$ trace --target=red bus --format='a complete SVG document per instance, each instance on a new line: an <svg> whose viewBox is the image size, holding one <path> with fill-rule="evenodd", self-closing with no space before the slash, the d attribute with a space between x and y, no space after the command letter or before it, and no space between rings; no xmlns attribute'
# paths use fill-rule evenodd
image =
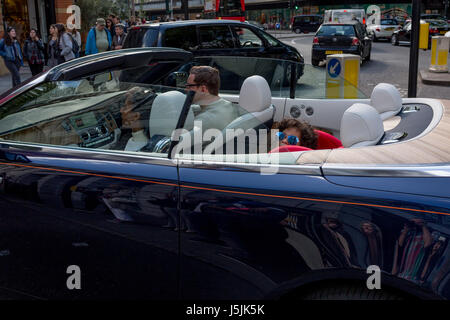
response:
<svg viewBox="0 0 450 320"><path fill-rule="evenodd" d="M236 20L243 22L245 21L245 7L244 0L206 0L205 3L204 18Z"/></svg>

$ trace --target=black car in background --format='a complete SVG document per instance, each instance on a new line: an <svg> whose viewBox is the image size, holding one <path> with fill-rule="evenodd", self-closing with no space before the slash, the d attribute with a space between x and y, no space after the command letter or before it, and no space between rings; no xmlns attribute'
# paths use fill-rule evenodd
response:
<svg viewBox="0 0 450 320"><path fill-rule="evenodd" d="M436 36L443 36L446 32L450 30L450 26L446 20L424 19L423 21L429 24L429 42L428 47L431 48L431 37ZM411 40L411 35L412 25L410 20L401 29L394 32L392 36L391 41L392 45L397 46L402 44L409 45Z"/></svg>
<svg viewBox="0 0 450 320"><path fill-rule="evenodd" d="M312 54L311 62L313 66L318 66L320 61L325 60L327 55L334 54L340 54L344 53L353 54L361 56L361 61L365 60L370 61L371 53L372 40L364 26L356 21L342 24L336 23L330 23L322 24L313 39Z"/></svg>
<svg viewBox="0 0 450 320"><path fill-rule="evenodd" d="M292 26L292 31L298 34L301 33L316 32L317 30L323 22L323 17L320 15L299 15L293 17Z"/></svg>
<svg viewBox="0 0 450 320"><path fill-rule="evenodd" d="M261 29L249 23L244 23L228 20L195 20L191 21L184 21L149 24L133 27L129 32L125 41L124 48L147 47L171 47L180 48L191 52L196 56L242 56L263 58L280 59L293 61L299 63L304 63L304 59L300 52L295 48L280 41Z"/></svg>

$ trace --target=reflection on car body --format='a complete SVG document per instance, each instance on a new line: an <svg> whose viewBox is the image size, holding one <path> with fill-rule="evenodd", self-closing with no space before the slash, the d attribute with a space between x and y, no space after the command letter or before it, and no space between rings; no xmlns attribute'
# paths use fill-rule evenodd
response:
<svg viewBox="0 0 450 320"><path fill-rule="evenodd" d="M89 56L62 64L3 97L0 113L0 233L0 250L10 254L0 257L0 294L22 298L74 299L79 298L226 299L309 298L329 288L340 290L353 288L359 297L371 297L366 285L368 265L378 265L383 272L381 298L450 298L448 241L450 233L448 190L450 153L444 146L448 145L450 101L431 99L402 99L391 85L379 85L369 98L325 100L317 91L310 93L324 75L323 70L305 68L306 75L293 84L294 98L288 98L290 92L271 84L255 87L253 102L264 95L267 99L250 104L239 98L249 94L244 85L243 92L229 90L220 96L243 108L244 121L233 128L257 128L269 133L267 123L291 116L291 107L304 105L315 111L309 115L300 108L296 116L328 131L342 140L345 148L323 149L275 154L241 154L234 147L228 154L174 153L156 146L162 141L175 142L166 130L183 129L190 130L192 95L183 88L166 84L195 62L188 51L163 48L138 48ZM119 141L128 141L132 135L120 111L126 101L148 111L143 120L148 149L129 150ZM66 290L66 267L75 264L81 267L83 291ZM249 64L248 58L209 57L209 62L219 64L225 69L234 63ZM183 98L182 103L170 103L154 108L158 97L166 97L168 92ZM235 66L230 72L243 84L250 75ZM356 113L368 122L340 128ZM385 132L383 121L389 121L393 116L400 119L397 126ZM130 89L141 87L142 99L128 100ZM365 125L378 129L375 140L367 131L357 130ZM386 133L403 133L387 143ZM103 140L102 125L114 140ZM282 72L285 61L271 61ZM268 174L261 174L263 168L278 169ZM84 143L84 133L88 134L91 144ZM341 298L356 298L342 293ZM258 81L268 81L262 74Z"/></svg>

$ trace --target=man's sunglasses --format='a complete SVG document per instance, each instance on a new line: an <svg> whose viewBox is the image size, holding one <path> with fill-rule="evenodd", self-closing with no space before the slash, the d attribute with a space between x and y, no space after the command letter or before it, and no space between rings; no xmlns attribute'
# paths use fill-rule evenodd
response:
<svg viewBox="0 0 450 320"><path fill-rule="evenodd" d="M282 132L277 132L276 134L281 142L283 140L287 137L287 143L290 145L297 145L299 142L299 138L296 136L292 136L294 135L287 136Z"/></svg>

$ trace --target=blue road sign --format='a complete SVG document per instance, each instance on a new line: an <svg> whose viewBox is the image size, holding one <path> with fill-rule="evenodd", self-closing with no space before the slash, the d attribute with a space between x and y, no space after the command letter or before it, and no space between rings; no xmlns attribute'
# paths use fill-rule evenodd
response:
<svg viewBox="0 0 450 320"><path fill-rule="evenodd" d="M341 72L341 64L339 60L335 58L332 58L328 63L327 70L330 76L330 77L335 78L339 76Z"/></svg>

